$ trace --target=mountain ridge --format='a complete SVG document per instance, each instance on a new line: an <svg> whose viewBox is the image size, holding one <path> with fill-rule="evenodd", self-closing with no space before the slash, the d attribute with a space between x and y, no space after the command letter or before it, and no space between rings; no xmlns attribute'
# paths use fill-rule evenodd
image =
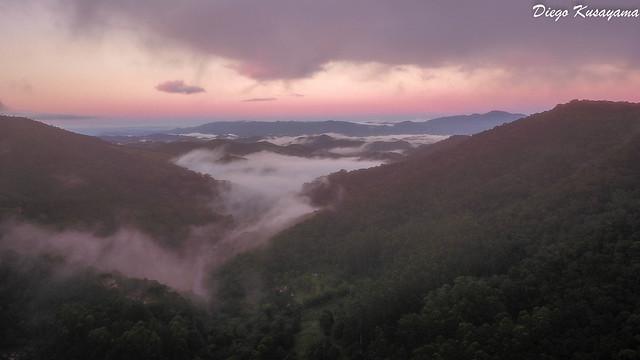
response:
<svg viewBox="0 0 640 360"><path fill-rule="evenodd" d="M466 135L489 129L495 126L521 118L526 115L494 110L483 114L476 114L441 117L425 121L406 121L389 125L370 125L346 121L338 121L334 120L306 122L298 121L278 121L272 122L250 121L231 121L213 122L193 127L183 128L177 128L166 133L184 134L191 133L220 134L233 134L241 137L264 136L295 136L334 133L351 136L395 135L408 134L457 135Z"/></svg>
<svg viewBox="0 0 640 360"><path fill-rule="evenodd" d="M640 291L638 284L633 285L635 267L630 264L640 261L640 252L624 253L640 239L640 191L636 188L640 180L640 104L588 101L577 101L465 138L453 138L434 145L427 154L409 156L406 160L369 169L336 173L316 183L316 196L330 205L326 210L280 234L265 248L229 265L225 276L236 279L261 268L265 297L276 289L288 288L294 298L286 306L300 306L303 330L299 332L297 354L340 354L349 358L472 358L479 350L491 358L504 358L516 354L520 358L532 358L543 353L555 358L583 352L615 357L615 349L638 346L637 342L623 335L624 327L609 319L602 329L589 325L601 319L600 293L619 299L612 318L639 310L633 291ZM532 316L546 319L552 332L540 332L529 320ZM601 336L620 340L618 344L603 348L594 347ZM519 326L529 335L518 341L517 335L512 326ZM476 337L481 340L476 347L465 339ZM582 310L574 310L578 301Z"/></svg>
<svg viewBox="0 0 640 360"><path fill-rule="evenodd" d="M212 179L181 168L175 165L147 156L142 152L109 143L94 137L80 135L24 118L2 116L0 123L0 218L5 219L12 217L43 224L66 227L97 228L99 233L109 233L124 225L134 225L173 244L178 244L190 226L202 225L222 218L210 211L208 202L216 196L216 182Z"/></svg>

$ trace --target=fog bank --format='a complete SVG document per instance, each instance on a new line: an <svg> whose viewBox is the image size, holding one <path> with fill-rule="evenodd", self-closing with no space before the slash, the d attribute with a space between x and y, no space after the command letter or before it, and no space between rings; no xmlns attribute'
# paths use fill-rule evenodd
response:
<svg viewBox="0 0 640 360"><path fill-rule="evenodd" d="M227 180L217 199L212 200L212 205L217 212L233 216L233 227L222 229L214 224L193 230L188 238L182 239L180 249L163 247L159 241L140 231L129 227L123 227L111 236L99 237L88 231L72 230L59 231L44 226L11 220L0 224L0 250L12 250L24 256L52 255L63 257L68 268L91 267L103 272L117 272L129 277L156 280L177 290L209 297L211 290L207 281L211 272L237 254L262 244L275 234L316 210L300 192L302 185L322 176L342 169L351 170L379 165L381 161L363 161L352 158L331 159L294 157L265 152L250 154L243 158L234 157L230 162L224 151L195 150L175 159L175 163L188 169L210 175L219 180Z"/></svg>
<svg viewBox="0 0 640 360"><path fill-rule="evenodd" d="M301 217L315 210L306 198L299 194L303 185L319 177L341 170L352 170L381 165L381 161L360 160L356 158L307 158L283 155L269 152L260 152L247 155L242 158L231 161L225 161L225 150L215 150L197 149L177 158L174 163L190 170L209 175L218 180L225 180L230 183L221 195L220 205L223 211L233 216L239 224L234 233L244 233L249 232L270 236L288 226ZM264 241L257 234L254 241L259 242Z"/></svg>
<svg viewBox="0 0 640 360"><path fill-rule="evenodd" d="M206 256L208 246L203 243L186 244L183 251L164 248L148 236L134 229L122 229L113 235L106 237L98 237L87 232L70 230L66 231L54 231L45 227L26 223L8 222L0 225L0 250L12 250L22 255L30 256L49 255L64 257L66 266L75 267L90 267L107 272L118 272L130 277L156 280L177 290L205 295L206 291L203 282L209 262Z"/></svg>

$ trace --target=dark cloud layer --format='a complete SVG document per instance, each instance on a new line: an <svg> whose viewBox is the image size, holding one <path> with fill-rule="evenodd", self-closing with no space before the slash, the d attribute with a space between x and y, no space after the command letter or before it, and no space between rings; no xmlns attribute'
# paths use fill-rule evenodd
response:
<svg viewBox="0 0 640 360"><path fill-rule="evenodd" d="M635 45L640 31L640 19L576 19L571 16L556 22L549 18L532 18L532 7L538 1L488 0L436 1L414 0L225 0L208 1L193 0L60 0L78 32L103 27L128 26L165 43L189 47L197 53L220 56L234 60L239 73L259 80L303 78L321 70L330 61L376 62L393 65L412 64L426 67L448 65L457 65L472 70L479 67L496 66L516 71L551 67L569 71L577 66L595 63L611 63L621 66L635 66L639 63L640 47ZM637 1L623 0L617 1L594 0L582 2L591 7L640 7ZM566 1L545 1L546 6L570 8L573 4Z"/></svg>
<svg viewBox="0 0 640 360"><path fill-rule="evenodd" d="M97 119L97 117L88 115L65 114L51 113L29 113L24 115L37 120L50 121L74 121L79 120L77 121L92 120Z"/></svg>
<svg viewBox="0 0 640 360"><path fill-rule="evenodd" d="M204 88L198 86L190 85L185 84L183 80L176 80L174 81L168 81L158 84L155 88L159 91L170 93L186 94L186 95L199 93L206 92Z"/></svg>
<svg viewBox="0 0 640 360"><path fill-rule="evenodd" d="M241 100L244 102L265 102L276 101L277 99L278 98L269 97L265 98L253 98Z"/></svg>

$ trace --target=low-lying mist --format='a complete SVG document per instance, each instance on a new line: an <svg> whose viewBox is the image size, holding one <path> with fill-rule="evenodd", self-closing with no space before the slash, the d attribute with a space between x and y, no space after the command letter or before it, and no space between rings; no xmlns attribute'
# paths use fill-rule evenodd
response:
<svg viewBox="0 0 640 360"><path fill-rule="evenodd" d="M26 223L6 222L0 226L0 250L12 250L19 254L30 256L49 255L63 257L67 268L90 267L107 272L118 272L130 277L152 279L172 287L176 290L204 295L206 291L203 285L207 261L201 254L204 247L203 243L187 245L182 252L163 247L147 235L134 229L123 228L113 235L106 237L98 237L85 231L68 230L64 231L55 231L45 227Z"/></svg>
<svg viewBox="0 0 640 360"><path fill-rule="evenodd" d="M443 140L449 137L445 135L418 134L394 135L355 136L350 136L334 133L326 133L321 135L327 135L334 139L361 141L366 144L370 144L374 142L384 142L405 141L415 146L430 144ZM308 136L275 136L273 137L266 137L265 140L278 145L303 144L310 140Z"/></svg>
<svg viewBox="0 0 640 360"><path fill-rule="evenodd" d="M178 165L199 173L207 174L218 180L225 180L230 183L222 193L219 205L239 223L235 233L254 233L256 243L262 241L260 234L264 234L268 237L288 226L297 219L316 210L309 203L308 199L300 194L303 184L310 182L319 177L341 170L352 170L380 165L381 161L360 160L355 158L308 158L289 156L267 152L258 152L228 161L224 150L212 150L200 149L189 152L173 161Z"/></svg>
<svg viewBox="0 0 640 360"><path fill-rule="evenodd" d="M0 224L0 250L12 250L24 256L52 255L63 257L69 268L92 267L104 272L117 272L130 277L156 280L177 290L207 297L211 292L208 275L219 266L237 254L262 244L275 234L316 210L300 192L303 185L319 177L342 169L351 170L379 165L382 161L364 161L353 158L305 158L262 152L239 157L230 157L221 150L194 150L174 160L179 166L226 181L217 198L212 200L212 206L217 212L229 215L234 219L231 228L222 229L214 224L193 230L191 236L181 240L182 246L178 249L162 246L159 241L136 229L125 226L111 236L99 237L85 230L72 230L59 231L43 226L22 222L13 221Z"/></svg>

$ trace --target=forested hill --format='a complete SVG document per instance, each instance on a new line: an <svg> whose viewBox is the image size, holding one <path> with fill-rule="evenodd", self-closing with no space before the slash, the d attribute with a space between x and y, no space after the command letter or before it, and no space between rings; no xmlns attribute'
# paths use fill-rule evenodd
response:
<svg viewBox="0 0 640 360"><path fill-rule="evenodd" d="M537 359L541 358L630 359L640 355L640 215L640 104L576 101L467 138L455 138L403 162L350 173L337 173L313 189L317 200L332 204L324 211L275 238L269 247L236 260L221 273L220 297L240 313L241 299L256 301L255 280L242 288L240 279L262 278L263 305L271 314L252 322L264 336L234 351L253 351L268 336L273 343L273 312L300 321L292 339L273 345L301 358L422 359Z"/></svg>
<svg viewBox="0 0 640 360"><path fill-rule="evenodd" d="M68 227L91 229L106 234L122 225L132 225L170 242L177 241L187 230L189 226L203 224L216 220L218 216L211 212L208 204L215 195L215 181L163 161L153 159L135 150L113 145L92 137L79 135L24 118L10 117L0 117L0 220L15 218L63 228Z"/></svg>
<svg viewBox="0 0 640 360"><path fill-rule="evenodd" d="M576 101L470 137L453 137L415 152L403 161L366 170L338 173L309 186L310 195L326 208L277 236L264 248L239 256L218 271L215 281L216 297L210 312L159 284L85 270L61 277L59 258L22 258L8 251L0 255L0 357L20 359L546 359L637 359L640 352L640 104ZM100 142L82 147L97 155L138 158L139 152L128 153ZM35 124L37 129L69 141L97 141L90 138L67 138L64 132ZM52 145L29 159L56 153L68 145L47 138ZM34 135L28 143L36 147L44 137ZM2 138L0 152L5 155L8 142ZM47 173L53 172L45 163L34 160ZM77 151L63 150L75 160Z"/></svg>
<svg viewBox="0 0 640 360"><path fill-rule="evenodd" d="M407 206L417 205L423 207L438 197L446 198L446 207L451 197L481 197L489 200L472 203L473 207L483 210L515 199L507 194L532 195L536 191L545 189L588 165L592 166L612 155L615 151L635 142L640 126L640 104L585 101L575 101L570 103L559 105L553 109L467 138L458 137L427 148L403 162L382 167L351 172L345 177L343 172L332 176L333 184L340 186L347 202L362 203L367 206L387 198L395 200L407 196L416 196L425 201L408 201Z"/></svg>

